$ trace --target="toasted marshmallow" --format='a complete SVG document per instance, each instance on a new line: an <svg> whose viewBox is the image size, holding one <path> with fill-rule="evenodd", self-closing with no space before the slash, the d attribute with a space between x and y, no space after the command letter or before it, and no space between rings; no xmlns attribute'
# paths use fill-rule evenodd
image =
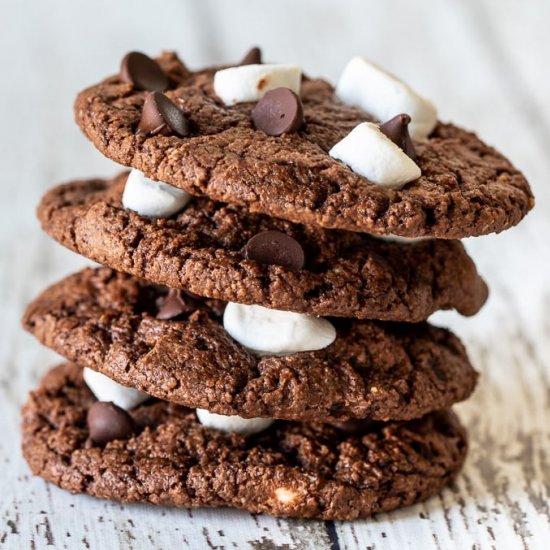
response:
<svg viewBox="0 0 550 550"><path fill-rule="evenodd" d="M151 397L149 395L132 388L121 385L103 374L86 367L83 370L83 376L85 383L99 401L113 402L116 405L126 410L130 410Z"/></svg>
<svg viewBox="0 0 550 550"><path fill-rule="evenodd" d="M223 415L212 413L207 410L201 409L196 409L196 413L199 420L204 426L226 432L236 432L245 435L251 435L265 430L275 421L270 418L256 418L246 419L236 415Z"/></svg>
<svg viewBox="0 0 550 550"><path fill-rule="evenodd" d="M386 188L400 188L405 184L418 178L421 174L420 169L412 159L405 154L402 150L380 131L378 125L366 122L358 125L345 137L333 146L329 153L334 158L340 160L346 164L355 172L365 177L373 183Z"/></svg>
<svg viewBox="0 0 550 550"><path fill-rule="evenodd" d="M214 77L214 91L222 100L225 104L230 106L238 103L258 101L267 91L281 87L289 88L297 94L299 94L301 83L301 68L295 65L281 64L256 64L233 67L217 71Z"/></svg>
<svg viewBox="0 0 550 550"><path fill-rule="evenodd" d="M319 350L328 346L336 339L336 331L333 325L325 319L292 312L270 309L257 305L246 305L229 302L224 311L223 321L225 330L237 341L257 355L283 355L306 351Z"/></svg>
<svg viewBox="0 0 550 550"><path fill-rule="evenodd" d="M166 183L154 181L148 178L141 172L135 169L132 169L127 179L122 198L122 203L125 208L135 211L140 215L159 218L166 218L171 216L185 207L191 198L189 194L183 190L178 189Z"/></svg>
<svg viewBox="0 0 550 550"><path fill-rule="evenodd" d="M336 88L336 94L343 102L360 107L381 121L386 121L399 114L404 113L408 114L411 118L409 129L412 138L416 140L425 139L435 127L437 120L437 112L433 103L417 94L412 88L393 75L385 71L373 63L362 57L354 57L346 66Z"/></svg>

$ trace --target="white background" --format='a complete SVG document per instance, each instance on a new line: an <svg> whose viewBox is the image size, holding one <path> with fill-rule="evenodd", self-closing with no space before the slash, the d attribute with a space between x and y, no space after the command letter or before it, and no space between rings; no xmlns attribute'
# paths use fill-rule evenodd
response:
<svg viewBox="0 0 550 550"><path fill-rule="evenodd" d="M415 549L450 548L548 548L550 487L550 243L550 2L541 0L438 0L409 2L394 0L243 0L83 1L55 0L0 0L0 146L2 166L0 209L1 238L0 421L0 548L264 548L268 549L337 548ZM29 391L56 358L18 328L23 305L45 286L87 263L55 244L41 233L33 213L40 196L50 185L73 178L113 174L118 170L87 142L72 120L72 105L77 91L114 72L126 51L139 49L153 55L163 49L176 49L189 67L238 60L251 45L260 44L267 60L299 63L310 75L324 75L334 81L350 56L361 53L392 70L437 104L441 118L476 130L481 137L507 154L532 182L538 206L518 228L498 236L470 239L466 244L491 287L491 298L484 310L472 320L447 313L436 315L436 322L455 328L467 345L475 365L484 374L474 397L457 408L471 433L471 453L464 472L454 487L424 504L366 521L328 525L313 521L287 521L227 510L181 511L103 502L84 496L71 496L31 476L19 452L19 409Z"/></svg>

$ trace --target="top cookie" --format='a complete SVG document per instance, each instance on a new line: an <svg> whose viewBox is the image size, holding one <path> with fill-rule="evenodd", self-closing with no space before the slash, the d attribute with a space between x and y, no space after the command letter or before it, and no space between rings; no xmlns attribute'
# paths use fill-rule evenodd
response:
<svg viewBox="0 0 550 550"><path fill-rule="evenodd" d="M518 223L535 203L527 181L504 157L470 133L449 124L437 123L427 140L414 142L417 155L414 160L422 175L397 190L374 184L328 153L361 123L376 120L371 115L338 99L331 85L322 80L302 79L300 94L305 122L300 128L277 136L268 135L258 102L226 104L215 94L213 84L216 68L190 72L173 53L165 53L157 60L168 79L167 95L182 112L174 113L165 105L148 105L146 116L141 117L147 92L115 75L79 94L75 107L76 120L84 132L106 156L124 165L137 168L153 179L169 183L196 195L206 195L214 199L247 206L249 210L301 223L383 235L391 234L408 237L460 238L502 231ZM300 115L289 94L284 105L293 121ZM171 120L172 130L158 124L159 110Z"/></svg>

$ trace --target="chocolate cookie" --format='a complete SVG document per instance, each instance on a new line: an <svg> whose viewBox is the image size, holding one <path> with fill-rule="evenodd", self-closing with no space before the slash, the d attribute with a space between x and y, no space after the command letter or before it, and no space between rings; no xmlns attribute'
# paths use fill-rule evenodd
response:
<svg viewBox="0 0 550 550"><path fill-rule="evenodd" d="M249 210L301 223L383 235L394 234L408 237L431 236L441 238L459 238L502 231L518 223L534 204L532 193L523 175L504 157L473 134L449 124L439 123L426 141L415 143L417 155L415 161L421 170L422 176L399 190L385 189L373 184L330 156L327 152L358 124L373 119L368 113L342 103L335 96L332 86L321 80L304 79L301 90L301 100L306 123L300 130L280 136L271 136L254 128L252 117L254 102L225 107L213 92L214 68L192 73L171 52L157 59L172 84L166 94L181 108L192 131L184 136L136 132L147 93L114 76L80 93L76 101L75 117L82 130L103 154L121 164L137 168L153 179L169 183L196 195L207 195L213 199L246 206Z"/></svg>
<svg viewBox="0 0 550 550"><path fill-rule="evenodd" d="M266 432L246 439L236 434L227 434L200 426L191 410L163 402L151 401L131 411L139 430L131 438L108 442L104 447L87 445L86 412L96 400L84 385L79 367L68 364L52 370L45 377L38 391L32 393L23 410L23 453L33 473L69 491L127 502L144 502L188 508L233 506L253 512L287 516L348 520L413 504L436 493L458 473L466 454L465 432L451 411L433 413L417 421L369 425L362 435L350 435L328 424L277 422Z"/></svg>
<svg viewBox="0 0 550 550"><path fill-rule="evenodd" d="M122 174L110 182L95 180L76 182L54 188L43 199L37 211L45 231L65 246L102 264L174 288L186 288L198 294L224 300L327 316L339 316L413 322L424 320L435 310L454 308L467 316L476 313L487 299L487 288L459 241L427 240L408 244L384 241L364 234L303 226L257 214L249 214L241 207L214 202L205 198L195 198L183 211L169 219L148 218L123 209L121 201L126 175ZM303 269L296 270L297 265L281 266L246 258L246 246L250 239L267 230L277 230L294 239L304 251L305 263Z"/></svg>
<svg viewBox="0 0 550 550"><path fill-rule="evenodd" d="M130 386L162 399L195 408L203 408L220 414L305 420L333 420L351 417L379 420L404 420L419 417L430 411L445 408L469 396L475 385L477 377L459 340L450 332L424 323L416 325L333 319L337 334L336 340L325 349L282 356L257 357L228 336L220 320L223 303L187 297L187 309L175 320L158 320L157 298L162 290L145 282L105 268L95 269L87 269L71 276L47 289L28 308L23 319L24 327L42 342L70 360L103 373L123 385Z"/></svg>

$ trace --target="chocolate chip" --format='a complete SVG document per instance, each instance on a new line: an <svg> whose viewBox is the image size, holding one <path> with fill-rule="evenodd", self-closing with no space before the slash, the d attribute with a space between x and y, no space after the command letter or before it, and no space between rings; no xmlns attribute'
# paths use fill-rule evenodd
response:
<svg viewBox="0 0 550 550"><path fill-rule="evenodd" d="M242 65L261 64L262 62L262 57L260 48L256 47L252 47L247 53L238 65Z"/></svg>
<svg viewBox="0 0 550 550"><path fill-rule="evenodd" d="M378 424L377 422L371 420L365 419L350 419L346 421L334 422L330 424L339 430L351 435L359 435L373 430Z"/></svg>
<svg viewBox="0 0 550 550"><path fill-rule="evenodd" d="M302 269L305 262L305 257L304 252L300 244L293 238L281 232L273 230L269 230L258 234L251 238L245 246L243 250L244 256L248 259L254 260L264 264L271 264L280 265L294 271Z"/></svg>
<svg viewBox="0 0 550 550"><path fill-rule="evenodd" d="M293 91L287 88L281 87L267 92L257 104L252 112L252 119L257 130L260 130L271 136L279 136L285 133L294 132L300 129L305 122L301 100Z"/></svg>
<svg viewBox="0 0 550 550"><path fill-rule="evenodd" d="M165 91L168 87L168 78L158 63L143 53L137 52L130 52L122 60L120 72L120 76L123 81L130 83L136 88L141 90L160 91Z"/></svg>
<svg viewBox="0 0 550 550"><path fill-rule="evenodd" d="M175 133L181 137L189 136L190 130L190 124L184 112L179 108L166 96L159 92L149 92L145 99L137 132L138 134L155 135L159 134L168 135Z"/></svg>
<svg viewBox="0 0 550 550"><path fill-rule="evenodd" d="M89 409L87 415L87 422L90 439L95 445L103 445L110 441L117 439L126 439L135 432L135 425L131 416L123 409L110 402L97 401Z"/></svg>
<svg viewBox="0 0 550 550"><path fill-rule="evenodd" d="M411 121L410 115L405 114L400 114L380 125L380 129L386 136L403 150L413 161L417 155L408 131L408 126Z"/></svg>
<svg viewBox="0 0 550 550"><path fill-rule="evenodd" d="M156 316L157 319L164 320L168 320L173 319L183 314L190 313L196 309L197 307L189 296L185 296L183 291L176 289L170 289L167 294L158 298L156 302L158 309Z"/></svg>

